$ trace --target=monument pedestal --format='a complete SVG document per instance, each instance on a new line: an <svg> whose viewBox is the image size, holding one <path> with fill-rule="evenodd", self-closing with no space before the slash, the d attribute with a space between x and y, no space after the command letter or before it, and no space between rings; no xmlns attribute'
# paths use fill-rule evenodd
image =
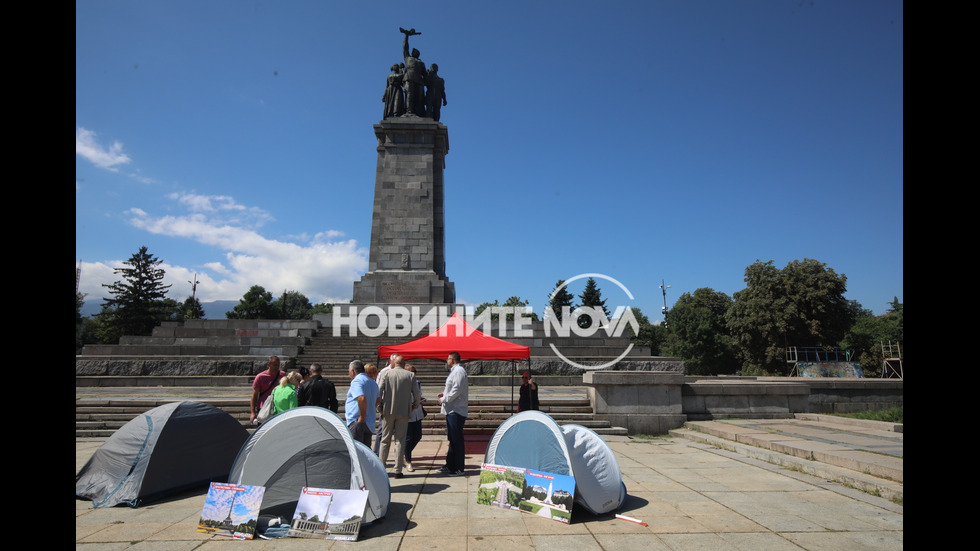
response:
<svg viewBox="0 0 980 551"><path fill-rule="evenodd" d="M448 150L448 131L446 126L430 119L410 115L385 119L374 126L378 144L378 152L368 272L353 285L353 304L381 304L406 303L451 304L455 302L454 284L446 277L445 256L445 223L443 171Z"/></svg>
<svg viewBox="0 0 980 551"><path fill-rule="evenodd" d="M368 272L358 281L354 283L353 304L452 304L455 299L454 285L445 276L441 276L432 271L427 271L400 270L398 271L382 271Z"/></svg>

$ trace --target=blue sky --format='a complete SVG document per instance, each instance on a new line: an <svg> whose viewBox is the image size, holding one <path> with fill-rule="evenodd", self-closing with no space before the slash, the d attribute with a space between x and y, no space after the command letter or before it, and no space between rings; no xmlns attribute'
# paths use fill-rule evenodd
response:
<svg viewBox="0 0 980 551"><path fill-rule="evenodd" d="M174 300L188 298L195 277L200 301L237 300L256 283L277 295L298 290L315 302L346 302L367 266L376 157L373 125L381 119L387 68L401 60L402 26L423 32L410 40L426 64L438 63L449 103L441 112L451 140L445 173L447 275L456 285L458 302L474 305L520 295L539 312L558 280L586 273L603 274L624 284L632 299L611 283L598 281L609 306L637 306L654 321L659 320L665 281L668 307L683 293L707 286L730 295L744 288L744 269L758 259L782 267L794 259L815 258L848 277L848 297L881 314L895 295L903 299L903 4L895 1L546 1L471 4L461 2L191 1L143 2L99 0L76 3L76 267L81 266L79 291L100 303L116 267L143 246L162 261ZM569 289L581 294L584 279Z"/></svg>

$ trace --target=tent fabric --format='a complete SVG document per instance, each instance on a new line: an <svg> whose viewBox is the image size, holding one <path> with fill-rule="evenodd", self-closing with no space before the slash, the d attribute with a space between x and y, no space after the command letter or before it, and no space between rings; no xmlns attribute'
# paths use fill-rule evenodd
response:
<svg viewBox="0 0 980 551"><path fill-rule="evenodd" d="M614 453L600 436L593 431L580 425L568 424L560 426L568 449L570 453L579 503L595 515L620 509L625 501L627 493L625 485L622 480L620 468Z"/></svg>
<svg viewBox="0 0 980 551"><path fill-rule="evenodd" d="M91 500L96 508L125 504L134 507L169 494L223 480L238 450L248 437L248 433L238 420L220 409L200 402L184 401L161 405L138 416L113 433L96 451L76 476L76 497Z"/></svg>
<svg viewBox="0 0 980 551"><path fill-rule="evenodd" d="M394 353L398 353L406 359L445 359L450 352L458 352L463 360L509 360L530 358L530 348L490 336L470 326L458 313L454 313L442 327L426 336L398 345L378 346L378 356L384 358Z"/></svg>
<svg viewBox="0 0 980 551"><path fill-rule="evenodd" d="M510 417L500 425L489 442L485 456L485 462L500 465L530 468L550 473L571 476L572 472L571 460L564 437L558 424L548 414L535 410L529 410Z"/></svg>
<svg viewBox="0 0 980 551"><path fill-rule="evenodd" d="M260 514L292 518L303 487L335 489L368 489L368 506L363 522L367 524L385 516L390 502L390 486L385 469L380 460L363 445L355 442L343 420L334 412L319 407L305 406L279 413L261 425L240 448L227 477L229 483L266 487Z"/></svg>
<svg viewBox="0 0 980 551"><path fill-rule="evenodd" d="M609 446L593 431L578 425L559 425L549 416L543 412L532 410L513 415L500 425L491 438L485 456L485 463L524 468L557 474L569 475L575 478L576 492L575 502L596 515L621 509L627 495L618 462Z"/></svg>

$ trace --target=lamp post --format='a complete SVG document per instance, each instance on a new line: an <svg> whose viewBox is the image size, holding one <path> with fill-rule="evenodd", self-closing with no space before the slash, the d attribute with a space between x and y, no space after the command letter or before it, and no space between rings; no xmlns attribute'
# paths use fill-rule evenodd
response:
<svg viewBox="0 0 980 551"><path fill-rule="evenodd" d="M665 285L665 280L662 280L662 284L659 286L662 292L664 302L664 306L662 308L662 312L664 319L664 325L667 331L668 336L669 334L669 326L667 322L667 317L668 311L666 297L666 289L671 286Z"/></svg>

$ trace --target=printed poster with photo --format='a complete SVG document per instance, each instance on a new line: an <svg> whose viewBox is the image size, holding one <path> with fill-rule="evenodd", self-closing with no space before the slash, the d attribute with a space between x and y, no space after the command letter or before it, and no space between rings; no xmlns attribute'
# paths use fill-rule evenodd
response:
<svg viewBox="0 0 980 551"><path fill-rule="evenodd" d="M303 487L287 536L291 537L351 541L356 541L367 505L368 490L338 490Z"/></svg>
<svg viewBox="0 0 980 551"><path fill-rule="evenodd" d="M196 531L239 539L253 539L265 488L261 486L238 485L223 483L211 483L206 498L198 526Z"/></svg>
<svg viewBox="0 0 980 551"><path fill-rule="evenodd" d="M478 504L493 506L522 511L565 523L570 521L575 492L575 482L573 477L522 468L489 464L484 463L482 468L477 496Z"/></svg>

